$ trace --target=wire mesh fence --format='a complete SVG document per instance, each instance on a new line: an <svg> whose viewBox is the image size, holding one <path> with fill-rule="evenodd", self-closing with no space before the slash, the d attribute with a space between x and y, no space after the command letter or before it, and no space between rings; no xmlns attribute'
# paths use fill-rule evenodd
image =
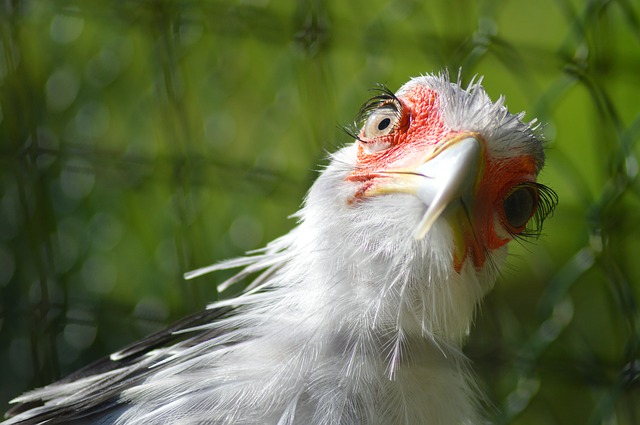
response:
<svg viewBox="0 0 640 425"><path fill-rule="evenodd" d="M640 136L640 5L627 0L458 1L207 1L201 0L73 1L9 0L0 5L0 364L0 405L25 390L53 380L216 299L215 284L226 277L219 274L184 283L183 272L257 248L294 226L286 217L296 211L326 153L349 140L338 127L349 123L376 82L397 88L409 77L446 68L466 81L476 74L485 75L484 85L493 98L504 93L511 111L523 110L545 122L549 161L541 180L559 193L560 205L539 241L513 246L510 261L493 293L486 298L466 349L489 396L489 415L496 424L640 424L639 344L640 228L637 142Z"/></svg>

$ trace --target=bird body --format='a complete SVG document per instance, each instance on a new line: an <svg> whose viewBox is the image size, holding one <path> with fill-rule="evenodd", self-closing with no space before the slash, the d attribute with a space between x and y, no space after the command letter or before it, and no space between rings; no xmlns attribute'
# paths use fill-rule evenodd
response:
<svg viewBox="0 0 640 425"><path fill-rule="evenodd" d="M461 347L470 329L477 304L492 287L506 255L506 242L530 230L526 222L539 221L553 208L554 194L534 181L543 163L542 145L530 125L522 122L522 115L511 115L500 101L492 103L478 81L465 89L442 74L414 78L396 93L382 92L364 106L363 126L354 143L335 153L308 193L303 208L294 216L299 223L292 231L249 256L223 262L195 272L190 277L222 269L243 267L224 287L258 274L249 288L239 296L212 304L208 309L56 383L18 397L13 415L5 424L265 424L282 425L305 424L482 424L481 399Z"/></svg>

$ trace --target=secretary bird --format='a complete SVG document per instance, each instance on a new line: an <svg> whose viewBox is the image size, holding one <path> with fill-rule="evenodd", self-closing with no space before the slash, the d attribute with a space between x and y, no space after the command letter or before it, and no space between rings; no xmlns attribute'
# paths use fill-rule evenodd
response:
<svg viewBox="0 0 640 425"><path fill-rule="evenodd" d="M308 193L297 218L297 227L261 250L186 274L190 277L223 269L242 268L223 287L255 277L246 290L236 297L222 301L44 388L34 390L14 399L5 424L183 424L304 425L404 424L445 425L485 423L481 398L462 348L472 323L476 306L495 282L511 240L536 234L558 200L554 191L536 181L545 159L535 120L526 124L523 113L511 114L504 105L503 97L492 103L478 78L465 87L444 74L415 77L394 93L382 87L359 111L360 128L349 130L355 141L334 153Z"/></svg>

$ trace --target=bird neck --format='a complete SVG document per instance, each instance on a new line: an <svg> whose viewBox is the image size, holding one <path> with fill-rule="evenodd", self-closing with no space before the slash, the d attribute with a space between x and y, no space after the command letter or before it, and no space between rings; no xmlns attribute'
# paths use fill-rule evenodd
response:
<svg viewBox="0 0 640 425"><path fill-rule="evenodd" d="M453 252L453 236L446 220L440 220L423 240L415 240L413 233L424 212L424 205L409 195L403 201L381 197L356 206L348 202L349 190L338 190L344 182L340 170L329 167L316 182L308 194L305 206L298 215L300 225L286 236L288 264L283 281L294 283L287 289L300 288L299 298L303 304L310 303L310 308L319 313L323 312L341 328L354 330L367 329L372 333L396 334L400 337L425 337L440 344L460 346L468 333L476 305L493 284L495 277L490 266L480 271L467 261L458 273L454 267Z"/></svg>
<svg viewBox="0 0 640 425"><path fill-rule="evenodd" d="M340 245L335 244L330 230L325 227L325 231L319 236L312 253L302 246L291 247L300 253L293 271L286 273L297 277L296 290L287 289L289 304L296 292L303 311L307 314L315 314L334 324L333 329L367 335L379 340L380 335L392 335L398 339L426 339L438 344L461 346L469 330L474 314L475 307L488 288L478 278L475 270L465 267L459 275L452 267L443 267L442 258L452 265L451 256L433 249L434 244L417 242L411 239L391 252L370 240L363 240L353 235L346 237ZM434 240L447 233L447 229L442 227L434 230ZM304 225L298 231L309 234Z"/></svg>

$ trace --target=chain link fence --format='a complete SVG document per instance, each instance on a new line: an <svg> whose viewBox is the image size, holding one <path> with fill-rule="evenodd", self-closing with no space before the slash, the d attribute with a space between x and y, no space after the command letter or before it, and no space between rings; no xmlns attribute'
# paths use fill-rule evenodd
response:
<svg viewBox="0 0 640 425"><path fill-rule="evenodd" d="M294 226L286 217L296 211L326 154L349 140L339 127L350 122L377 82L396 89L410 77L447 68L467 81L475 74L485 75L484 86L494 99L504 93L511 111L525 110L545 123L549 159L541 180L559 192L560 204L539 241L514 244L509 264L481 309L467 349L489 399L487 410L495 424L640 424L640 318L637 305L640 289L640 187L637 179L640 126L640 5L630 0L396 1L249 0L237 1L173 0L85 1L6 0L0 6L0 378L0 405L31 387L43 385L216 299L215 287L225 273L184 283L183 272L259 247Z"/></svg>

